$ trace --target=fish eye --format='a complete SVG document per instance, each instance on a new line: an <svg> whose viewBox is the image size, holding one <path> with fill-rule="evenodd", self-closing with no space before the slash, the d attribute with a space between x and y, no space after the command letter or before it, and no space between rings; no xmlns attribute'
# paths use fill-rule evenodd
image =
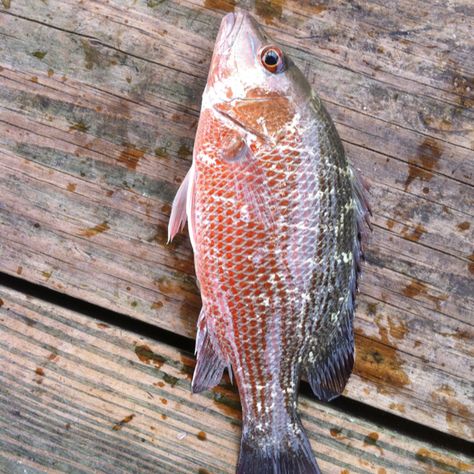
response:
<svg viewBox="0 0 474 474"><path fill-rule="evenodd" d="M285 68L284 58L283 53L280 48L272 45L262 48L260 54L260 59L262 64L269 72L273 73L277 73L282 72Z"/></svg>

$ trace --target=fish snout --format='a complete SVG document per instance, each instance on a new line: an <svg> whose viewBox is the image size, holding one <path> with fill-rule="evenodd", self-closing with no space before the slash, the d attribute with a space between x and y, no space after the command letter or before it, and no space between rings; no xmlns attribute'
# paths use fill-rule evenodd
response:
<svg viewBox="0 0 474 474"><path fill-rule="evenodd" d="M239 29L237 26L242 20L242 16L237 13L230 13L225 15L221 23L217 39L216 44L220 52L223 52L230 49L235 41Z"/></svg>
<svg viewBox="0 0 474 474"><path fill-rule="evenodd" d="M235 25L236 19L236 14L234 13L228 13L228 14L224 16L221 23L219 35L223 37L223 38L227 38L231 33Z"/></svg>
<svg viewBox="0 0 474 474"><path fill-rule="evenodd" d="M258 34L259 29L259 25L251 15L244 10L236 10L235 12L229 13L223 17L216 42L221 52L227 49L231 49L234 45L241 31L246 37Z"/></svg>

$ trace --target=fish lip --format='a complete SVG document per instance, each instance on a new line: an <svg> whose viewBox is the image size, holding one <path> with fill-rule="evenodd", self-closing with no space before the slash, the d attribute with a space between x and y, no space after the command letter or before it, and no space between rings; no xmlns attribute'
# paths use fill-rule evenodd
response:
<svg viewBox="0 0 474 474"><path fill-rule="evenodd" d="M235 12L229 13L223 17L216 42L216 43L220 44L220 51L223 52L231 49L235 42L238 36L243 25L245 20L249 20L250 16L247 12L243 11L237 11Z"/></svg>

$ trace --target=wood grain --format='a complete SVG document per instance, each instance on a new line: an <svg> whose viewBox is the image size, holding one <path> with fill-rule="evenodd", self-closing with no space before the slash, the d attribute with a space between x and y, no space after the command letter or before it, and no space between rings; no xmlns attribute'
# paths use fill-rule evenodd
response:
<svg viewBox="0 0 474 474"><path fill-rule="evenodd" d="M107 325L100 321L47 303L6 288L0 287L0 421L0 468L1 472L154 473L233 473L240 439L241 415L237 394L228 381L215 389L198 395L190 395L190 379L194 362L193 357L162 343ZM474 472L473 460L463 455L436 447L339 411L326 404L320 404L301 396L300 407L302 419L323 472L328 473L394 474L449 473Z"/></svg>
<svg viewBox="0 0 474 474"><path fill-rule="evenodd" d="M179 1L41 1L21 2L13 0L0 6L0 270L192 337L200 304L188 238L183 234L171 245L165 245L170 203L189 166L200 101L215 36L222 14L235 7L235 0ZM430 1L417 5L401 0L389 8L380 1L319 3L270 0L239 3L253 12L274 38L281 42L305 72L333 116L351 161L359 168L370 188L375 230L369 241L356 322L357 366L345 395L468 440L473 437L473 278L474 268L472 211L474 202L473 178L473 45L468 26L472 13L469 2L458 2L455 7Z"/></svg>

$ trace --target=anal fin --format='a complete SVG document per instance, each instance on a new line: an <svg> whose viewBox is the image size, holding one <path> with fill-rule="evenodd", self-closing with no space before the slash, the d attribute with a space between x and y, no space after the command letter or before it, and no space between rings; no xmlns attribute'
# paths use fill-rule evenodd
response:
<svg viewBox="0 0 474 474"><path fill-rule="evenodd" d="M314 358L309 357L305 369L308 380L315 395L320 401L329 401L337 397L343 392L352 371L354 362L354 342L352 318L352 314L345 314L342 319L340 327L333 333L324 353ZM316 346L313 351L318 351Z"/></svg>
<svg viewBox="0 0 474 474"><path fill-rule="evenodd" d="M192 380L191 389L193 393L199 393L205 390L212 388L220 383L224 370L227 365L223 359L213 335L206 325L206 321L204 309L202 309L198 324L198 332L196 344L197 361Z"/></svg>

